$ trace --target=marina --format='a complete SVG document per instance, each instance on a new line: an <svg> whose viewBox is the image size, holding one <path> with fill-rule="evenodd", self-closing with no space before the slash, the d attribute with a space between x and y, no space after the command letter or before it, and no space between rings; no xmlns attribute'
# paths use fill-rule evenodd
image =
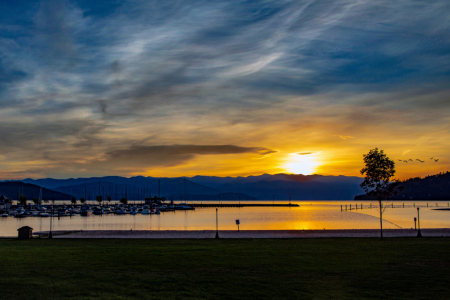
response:
<svg viewBox="0 0 450 300"><path fill-rule="evenodd" d="M352 229L379 229L379 213L374 202L334 201L292 201L290 206L287 201L253 201L242 203L234 201L224 201L182 202L151 207L142 203L131 203L127 205L116 203L101 206L92 204L71 206L68 201L57 203L52 211L51 205L43 205L40 210L29 206L25 208L16 206L14 210L9 210L6 217L0 217L0 237L17 236L17 229L23 226L30 226L36 232L40 231L44 232L50 230L50 221L53 231L110 230L150 230L154 231L175 230L193 231L197 230L216 230L216 208L218 213L218 224L220 230L237 230L236 220L240 220L240 230L323 230ZM414 219L417 215L417 208L420 208L420 224L422 228L450 228L450 212L442 209L448 206L448 202L429 202L409 203L393 202L383 215L383 228L390 229L411 229L415 227Z"/></svg>

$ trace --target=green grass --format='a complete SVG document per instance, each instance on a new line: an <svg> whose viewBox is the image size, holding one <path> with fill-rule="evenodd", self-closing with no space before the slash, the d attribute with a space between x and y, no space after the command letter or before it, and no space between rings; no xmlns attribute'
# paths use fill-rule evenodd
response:
<svg viewBox="0 0 450 300"><path fill-rule="evenodd" d="M393 238L383 239L354 239L214 240L92 240L36 239L23 241L15 239L0 239L0 299L182 299L186 298L199 299L450 299L450 238Z"/></svg>

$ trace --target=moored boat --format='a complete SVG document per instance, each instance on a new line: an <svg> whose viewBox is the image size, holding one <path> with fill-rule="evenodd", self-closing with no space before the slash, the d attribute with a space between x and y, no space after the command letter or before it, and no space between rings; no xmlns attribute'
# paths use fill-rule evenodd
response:
<svg viewBox="0 0 450 300"><path fill-rule="evenodd" d="M88 216L89 210L89 206L87 205L82 205L80 211L80 215L83 216Z"/></svg>

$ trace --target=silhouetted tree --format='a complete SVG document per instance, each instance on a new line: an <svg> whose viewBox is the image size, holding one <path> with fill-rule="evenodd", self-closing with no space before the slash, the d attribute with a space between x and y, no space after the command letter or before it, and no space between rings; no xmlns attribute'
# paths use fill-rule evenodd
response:
<svg viewBox="0 0 450 300"><path fill-rule="evenodd" d="M86 201L86 199L84 198L80 198L80 201L83 205Z"/></svg>
<svg viewBox="0 0 450 300"><path fill-rule="evenodd" d="M37 205L39 204L39 198L33 198L33 203Z"/></svg>
<svg viewBox="0 0 450 300"><path fill-rule="evenodd" d="M123 204L127 204L127 199L124 197L120 199L120 202Z"/></svg>
<svg viewBox="0 0 450 300"><path fill-rule="evenodd" d="M75 205L77 201L75 197L72 196L71 199L71 203Z"/></svg>
<svg viewBox="0 0 450 300"><path fill-rule="evenodd" d="M107 199L109 206L111 201L112 200L110 196L108 196Z"/></svg>
<svg viewBox="0 0 450 300"><path fill-rule="evenodd" d="M363 183L360 185L370 197L374 197L377 201L379 206L378 207L380 215L380 227L381 239L383 238L382 215L388 206L383 202L391 196L397 194L396 188L399 182L398 180L392 178L395 173L395 162L387 157L383 150L379 150L375 148L370 150L368 154L364 154L363 156L365 167L360 170L361 174L365 176Z"/></svg>
<svg viewBox="0 0 450 300"><path fill-rule="evenodd" d="M100 195L98 196L96 196L97 203L98 201L100 205L101 204L103 200L102 196Z"/></svg>

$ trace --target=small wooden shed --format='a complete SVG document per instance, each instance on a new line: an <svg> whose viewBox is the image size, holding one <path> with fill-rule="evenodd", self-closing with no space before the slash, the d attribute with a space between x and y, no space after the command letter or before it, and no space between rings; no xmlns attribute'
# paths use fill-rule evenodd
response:
<svg viewBox="0 0 450 300"><path fill-rule="evenodd" d="M18 229L18 238L21 239L27 239L32 238L32 230L34 229L28 226L25 226Z"/></svg>

